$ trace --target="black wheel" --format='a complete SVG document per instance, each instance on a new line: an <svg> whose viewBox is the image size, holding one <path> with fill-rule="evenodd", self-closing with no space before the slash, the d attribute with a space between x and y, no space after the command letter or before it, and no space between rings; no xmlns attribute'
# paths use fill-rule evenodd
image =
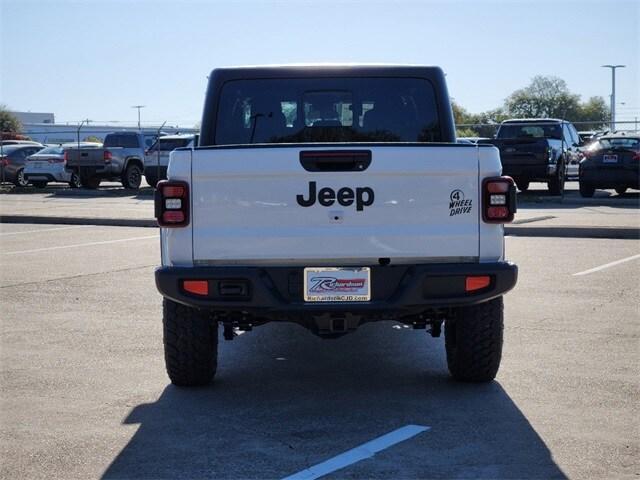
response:
<svg viewBox="0 0 640 480"><path fill-rule="evenodd" d="M31 182L35 187L41 189L46 187L48 183L47 181L34 181L32 182Z"/></svg>
<svg viewBox="0 0 640 480"><path fill-rule="evenodd" d="M445 342L448 367L451 374L456 380L472 382L486 382L494 379L498 371L501 359L503 340L503 298L499 297L488 302L473 306L457 308L454 318L445 322Z"/></svg>
<svg viewBox="0 0 640 480"><path fill-rule="evenodd" d="M619 188L615 188L616 193L619 195L624 195L627 189L627 187L617 187Z"/></svg>
<svg viewBox="0 0 640 480"><path fill-rule="evenodd" d="M565 164L561 162L557 164L557 170L555 175L552 179L547 182L548 188L550 195L557 195L564 196L565 172Z"/></svg>
<svg viewBox="0 0 640 480"><path fill-rule="evenodd" d="M158 178L156 175L152 174L145 174L145 178L148 185L154 188L155 188L158 182Z"/></svg>
<svg viewBox="0 0 640 480"><path fill-rule="evenodd" d="M69 182L69 186L72 188L80 188L81 184L81 181L79 176L77 173L73 172L71 176L71 178Z"/></svg>
<svg viewBox="0 0 640 480"><path fill-rule="evenodd" d="M529 189L530 183L527 179L527 181L518 180L517 182L516 180L517 187L521 192L525 192Z"/></svg>
<svg viewBox="0 0 640 480"><path fill-rule="evenodd" d="M28 182L25 177L24 174L24 169L20 168L17 172L16 177L13 184L19 187L26 187L28 186Z"/></svg>
<svg viewBox="0 0 640 480"><path fill-rule="evenodd" d="M196 309L179 304L167 299L163 299L163 322L165 361L168 374L172 383L179 386L199 386L211 383L216 372L217 366L218 323L208 311Z"/></svg>
<svg viewBox="0 0 640 480"><path fill-rule="evenodd" d="M101 183L101 179L98 177L81 177L80 180L81 185L86 188L91 189L97 189Z"/></svg>
<svg viewBox="0 0 640 480"><path fill-rule="evenodd" d="M139 189L142 179L142 170L138 165L134 164L129 164L126 169L121 179L124 188L129 189Z"/></svg>
<svg viewBox="0 0 640 480"><path fill-rule="evenodd" d="M580 182L579 185L579 191L581 196L587 198L593 197L593 196L595 192L595 187L592 185L586 183Z"/></svg>

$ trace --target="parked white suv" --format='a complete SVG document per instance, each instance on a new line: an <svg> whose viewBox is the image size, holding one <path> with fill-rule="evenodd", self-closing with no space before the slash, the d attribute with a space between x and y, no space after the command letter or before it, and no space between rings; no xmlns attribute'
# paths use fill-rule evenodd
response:
<svg viewBox="0 0 640 480"><path fill-rule="evenodd" d="M455 379L466 381L489 381L495 377L501 360L503 325L503 294L515 286L518 267L504 260L504 224L514 219L516 192L512 178L501 176L500 152L492 145L456 144L454 121L442 69L416 66L294 67L219 68L212 72L205 104L199 147L172 151L167 180L157 184L154 210L160 226L162 266L156 270L156 284L164 299L163 319L166 368L172 382L178 385L202 385L211 381L217 369L218 324L222 325L225 339L232 340L237 329L246 331L269 322L295 322L321 337L330 338L350 333L366 322L394 320L439 336L444 322L448 368Z"/></svg>
<svg viewBox="0 0 640 480"><path fill-rule="evenodd" d="M196 146L198 137L196 134L178 134L159 137L145 153L144 162L144 174L147 182L150 186L155 187L158 181L166 179L170 153L177 148L189 147L190 148Z"/></svg>

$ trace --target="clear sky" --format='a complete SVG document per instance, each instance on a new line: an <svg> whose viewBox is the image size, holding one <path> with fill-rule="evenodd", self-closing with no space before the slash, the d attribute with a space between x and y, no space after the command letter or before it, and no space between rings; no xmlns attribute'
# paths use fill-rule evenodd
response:
<svg viewBox="0 0 640 480"><path fill-rule="evenodd" d="M333 62L380 62L440 65L446 73L451 97L474 113L498 107L513 90L526 86L535 74L555 75L565 79L571 91L586 98L600 94L608 103L611 85L610 72L602 64L627 64L627 68L618 71L617 86L618 120L640 117L640 0L567 1L384 1L230 1L0 0L0 101L12 110L54 112L58 123L88 118L96 122L116 120L134 123L138 114L130 106L143 103L142 123L168 122L188 127L199 121L208 72L217 66L252 64Z"/></svg>

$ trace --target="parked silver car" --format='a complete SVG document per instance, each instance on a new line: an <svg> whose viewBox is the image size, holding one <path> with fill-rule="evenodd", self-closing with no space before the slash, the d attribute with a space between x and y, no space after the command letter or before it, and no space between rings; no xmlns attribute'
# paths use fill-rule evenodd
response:
<svg viewBox="0 0 640 480"><path fill-rule="evenodd" d="M45 188L49 182L60 182L67 183L73 188L78 188L80 185L80 179L77 173L65 170L67 151L80 148L86 149L97 148L102 148L102 143L86 142L79 143L70 143L47 147L28 157L24 170L24 176L26 181L38 188Z"/></svg>

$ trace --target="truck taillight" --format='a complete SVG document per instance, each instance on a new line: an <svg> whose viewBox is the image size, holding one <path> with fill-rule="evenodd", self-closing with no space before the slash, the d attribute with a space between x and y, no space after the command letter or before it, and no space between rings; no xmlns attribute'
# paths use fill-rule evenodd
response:
<svg viewBox="0 0 640 480"><path fill-rule="evenodd" d="M482 212L484 223L510 223L513 219L517 209L516 204L516 189L514 181L511 177L504 176L498 177L487 178L483 181L482 188Z"/></svg>
<svg viewBox="0 0 640 480"><path fill-rule="evenodd" d="M103 154L103 159L105 163L110 163L112 159L112 154L110 151L106 150L105 150Z"/></svg>
<svg viewBox="0 0 640 480"><path fill-rule="evenodd" d="M157 182L155 194L155 216L160 227L183 227L189 224L189 202L188 183L180 181L165 181Z"/></svg>
<svg viewBox="0 0 640 480"><path fill-rule="evenodd" d="M69 157L68 153L70 152L66 151L65 150L63 160L65 164L66 164L68 160L68 155Z"/></svg>

